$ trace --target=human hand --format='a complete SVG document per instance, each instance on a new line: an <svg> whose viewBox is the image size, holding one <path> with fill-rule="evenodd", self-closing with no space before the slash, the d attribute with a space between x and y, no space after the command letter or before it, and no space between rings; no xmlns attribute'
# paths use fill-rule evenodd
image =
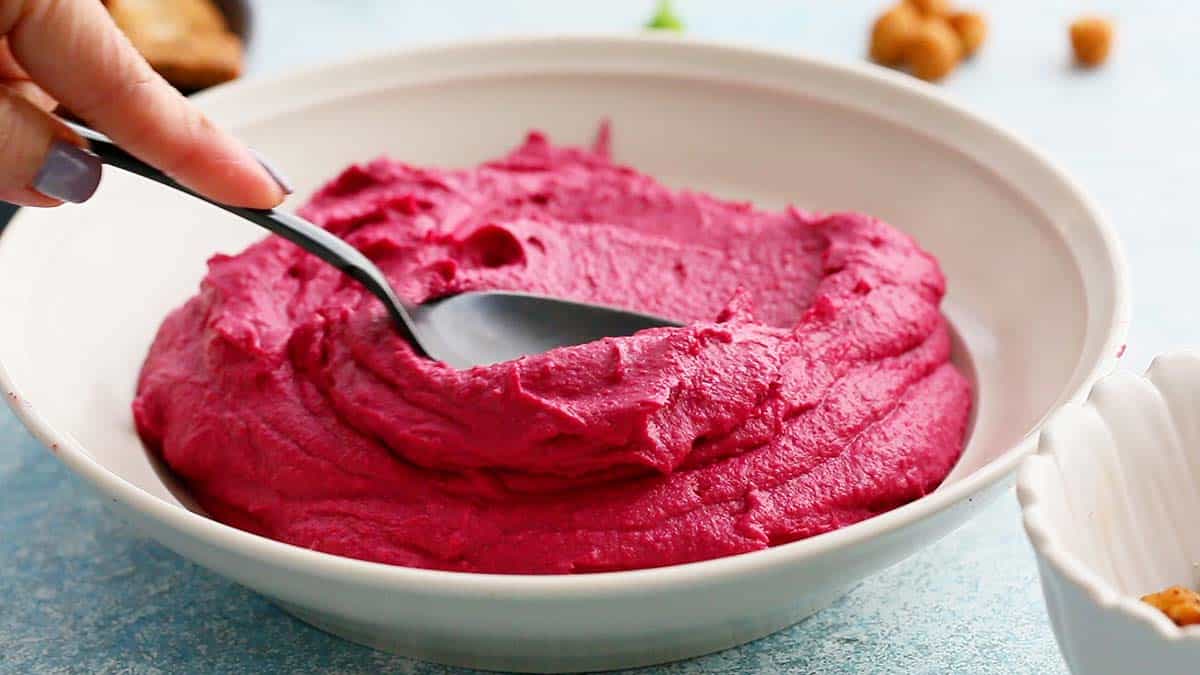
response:
<svg viewBox="0 0 1200 675"><path fill-rule="evenodd" d="M278 204L290 190L282 179L229 134L216 127L186 99L151 69L112 21L98 0L0 0L0 200L28 206L55 206L65 201L82 203L92 195L100 179L100 160L80 149L87 145L49 113L58 103L133 154L167 173L179 182L217 201L240 206L268 208Z"/></svg>

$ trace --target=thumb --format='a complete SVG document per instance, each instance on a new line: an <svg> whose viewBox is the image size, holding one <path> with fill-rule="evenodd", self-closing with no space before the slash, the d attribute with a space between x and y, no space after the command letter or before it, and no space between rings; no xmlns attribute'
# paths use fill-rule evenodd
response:
<svg viewBox="0 0 1200 675"><path fill-rule="evenodd" d="M83 144L71 131L29 100L6 87L0 85L0 159L0 200L26 206L53 206L63 201L83 202L94 193L101 176L101 160L79 147Z"/></svg>

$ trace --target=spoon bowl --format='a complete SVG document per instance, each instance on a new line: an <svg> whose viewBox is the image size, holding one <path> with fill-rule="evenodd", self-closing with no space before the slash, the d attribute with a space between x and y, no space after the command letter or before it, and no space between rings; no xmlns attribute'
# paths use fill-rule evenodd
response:
<svg viewBox="0 0 1200 675"><path fill-rule="evenodd" d="M621 310L606 306L564 300L533 294L498 291L486 291L459 294L411 308L416 331L430 357L460 369L503 362L569 345L582 344L609 337L629 335L650 328L682 325L660 317Z"/></svg>

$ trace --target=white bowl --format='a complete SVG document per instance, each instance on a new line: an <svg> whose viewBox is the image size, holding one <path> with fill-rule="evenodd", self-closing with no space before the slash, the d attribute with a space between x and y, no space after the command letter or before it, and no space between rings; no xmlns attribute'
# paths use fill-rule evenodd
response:
<svg viewBox="0 0 1200 675"><path fill-rule="evenodd" d="M1157 673L1194 673L1200 666L1200 627L1179 628L1158 610L1138 600L1142 596L1176 585L1200 588L1200 538L1195 534L1200 498L1200 353L1177 353L1156 358L1144 378L1123 372L1100 380L1085 403L1066 406L1053 417L1042 432L1037 454L1028 458L1021 467L1018 488L1026 530L1036 552L1047 606L1058 643L1072 672L1093 675L1125 675L1149 669Z"/></svg>
<svg viewBox="0 0 1200 675"><path fill-rule="evenodd" d="M1076 397L1114 363L1128 322L1125 268L1113 234L1078 188L1033 149L941 97L935 89L881 69L833 64L811 58L660 37L580 37L489 41L384 54L268 80L239 82L203 94L196 101L286 168L299 188L292 207L340 167L384 152L419 164L470 165L511 148L529 127L541 127L559 142L588 142L602 117L612 117L617 158L672 183L777 206L790 202L818 210L853 209L876 214L913 234L943 262L950 289L944 308L971 355L958 361L977 381L977 405L972 435L959 464L938 491L916 502L837 532L742 556L661 569L564 577L478 575L409 569L340 558L264 539L207 519L153 466L133 432L129 407L139 366L162 317L195 291L210 253L237 251L262 233L214 209L111 170L96 198L84 206L20 213L0 242L0 381L18 415L63 461L111 498L115 508L170 549L269 596L306 621L353 640L417 657L459 665L538 670L597 669L668 661L732 646L776 631L823 607L865 576L892 564L955 528L1004 488L1042 420L1057 406Z"/></svg>

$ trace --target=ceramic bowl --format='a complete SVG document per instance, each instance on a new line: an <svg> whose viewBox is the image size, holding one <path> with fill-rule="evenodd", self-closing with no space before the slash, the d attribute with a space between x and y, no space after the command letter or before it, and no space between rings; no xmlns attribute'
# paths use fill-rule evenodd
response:
<svg viewBox="0 0 1200 675"><path fill-rule="evenodd" d="M1037 554L1045 599L1058 643L1072 672L1090 675L1125 675L1146 670L1164 673L1195 673L1200 662L1200 627L1181 628L1138 598L1177 585L1200 589L1200 539L1194 531L1200 502L1200 352L1170 354L1156 359L1144 377L1126 373L1114 374L1098 383L1085 403L1066 406L1045 426L1037 453L1022 464L1018 486L1026 530Z"/></svg>
<svg viewBox="0 0 1200 675"><path fill-rule="evenodd" d="M852 209L875 214L909 232L941 259L950 287L944 307L960 339L957 362L977 383L973 428L963 457L941 488L921 500L836 532L743 556L652 570L559 577L482 575L416 570L340 558L260 538L205 518L151 461L134 434L129 407L139 366L162 318L194 292L211 253L238 251L262 233L210 207L111 170L96 198L79 207L20 212L0 242L0 383L21 420L63 461L109 497L115 509L178 553L269 596L306 621L353 640L425 659L470 666L548 671L611 668L672 660L729 647L776 631L823 607L866 576L892 564L954 529L1007 485L1035 430L1052 409L1078 396L1114 363L1126 329L1127 299L1124 264L1113 234L1081 191L1037 151L942 97L935 89L882 69L667 37L549 37L496 40L387 53L262 81L242 81L204 93L196 102L286 169L298 187L292 207L343 166L384 153L416 163L466 167L510 149L534 126L560 142L589 143L602 117L613 120L615 157L669 182L777 208L789 202L814 210Z"/></svg>

